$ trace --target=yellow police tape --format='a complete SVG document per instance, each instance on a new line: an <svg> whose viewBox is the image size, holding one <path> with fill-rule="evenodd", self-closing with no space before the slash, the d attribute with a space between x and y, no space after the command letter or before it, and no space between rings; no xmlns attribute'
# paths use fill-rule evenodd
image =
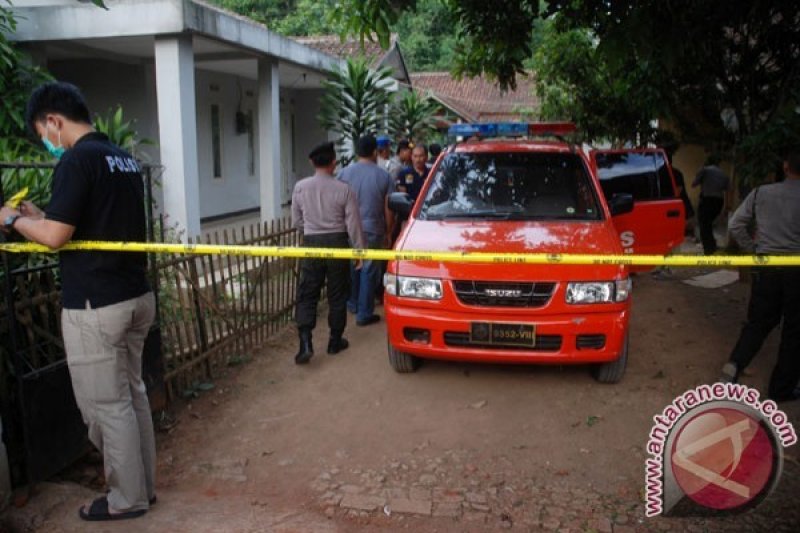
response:
<svg viewBox="0 0 800 533"><path fill-rule="evenodd" d="M500 264L581 265L602 265L706 267L773 266L800 266L800 255L780 255L762 256L758 255L734 256L654 255L607 255L585 254L451 252L416 251L402 251L371 249L354 249L236 245L146 243L133 242L73 241L63 246L59 251L91 250L102 251L211 255L236 255L262 257L423 261ZM42 245L31 243L0 243L0 252L23 253L49 253L54 251Z"/></svg>

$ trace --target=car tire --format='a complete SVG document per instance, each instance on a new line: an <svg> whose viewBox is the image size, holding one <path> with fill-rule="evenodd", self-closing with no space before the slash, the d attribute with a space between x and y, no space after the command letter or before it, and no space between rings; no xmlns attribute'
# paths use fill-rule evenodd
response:
<svg viewBox="0 0 800 533"><path fill-rule="evenodd" d="M395 371L399 373L412 373L416 371L420 362L418 358L409 354L397 350L390 344L388 344L388 352L390 364Z"/></svg>
<svg viewBox="0 0 800 533"><path fill-rule="evenodd" d="M628 337L626 334L624 341L622 350L619 356L616 360L596 365L592 370L592 375L598 382L611 384L618 383L624 375L626 369L628 354Z"/></svg>

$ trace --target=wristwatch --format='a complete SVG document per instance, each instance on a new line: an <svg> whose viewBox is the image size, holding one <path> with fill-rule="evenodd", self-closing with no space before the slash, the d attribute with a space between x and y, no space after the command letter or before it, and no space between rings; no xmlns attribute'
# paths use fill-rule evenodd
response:
<svg viewBox="0 0 800 533"><path fill-rule="evenodd" d="M17 214L13 214L15 215L10 215L6 217L3 223L4 229L9 230L13 229L13 225L17 219L21 217L21 215Z"/></svg>

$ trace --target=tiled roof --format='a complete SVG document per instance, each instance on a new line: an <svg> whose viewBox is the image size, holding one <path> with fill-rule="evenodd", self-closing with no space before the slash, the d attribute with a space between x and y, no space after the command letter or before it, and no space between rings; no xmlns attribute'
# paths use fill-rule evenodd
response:
<svg viewBox="0 0 800 533"><path fill-rule="evenodd" d="M447 72L411 73L412 85L415 90L425 93L429 91L446 106L469 121L504 121L525 119L520 110L537 110L540 104L535 94L535 83L531 74L526 77L517 76L517 87L515 91L502 92L496 84L482 77L455 79Z"/></svg>
<svg viewBox="0 0 800 533"><path fill-rule="evenodd" d="M363 47L358 39L348 39L344 41L337 35L325 35L325 36L291 37L293 40L332 56L342 58L366 57L370 62L373 67L377 66L386 54L388 50L384 50L377 41L364 40ZM392 33L390 48L396 43L396 35Z"/></svg>

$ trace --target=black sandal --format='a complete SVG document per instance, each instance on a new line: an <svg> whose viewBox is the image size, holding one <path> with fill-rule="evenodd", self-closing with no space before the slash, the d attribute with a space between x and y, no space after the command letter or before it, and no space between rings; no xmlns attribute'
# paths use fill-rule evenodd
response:
<svg viewBox="0 0 800 533"><path fill-rule="evenodd" d="M88 521L110 521L137 518L145 514L145 509L111 514L109 511L108 502L105 495L94 500L87 511L85 505L79 509L79 515L81 519Z"/></svg>

